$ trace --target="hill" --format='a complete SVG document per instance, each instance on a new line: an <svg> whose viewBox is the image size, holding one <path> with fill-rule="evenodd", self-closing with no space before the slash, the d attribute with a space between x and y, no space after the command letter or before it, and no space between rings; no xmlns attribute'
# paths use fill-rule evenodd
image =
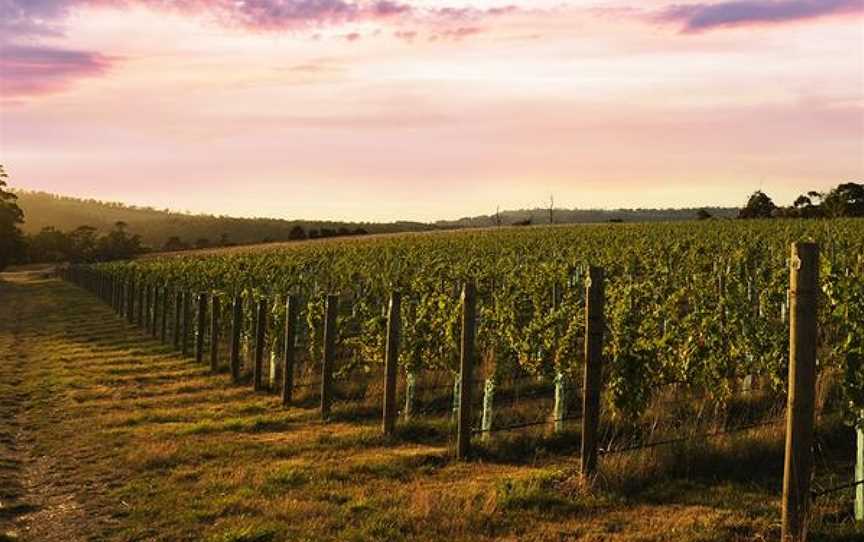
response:
<svg viewBox="0 0 864 542"><path fill-rule="evenodd" d="M693 220L697 218L697 213L703 209L716 218L735 218L738 212L738 208L712 207L703 208L663 209L619 209L615 210L595 209L553 209L554 224L595 223L615 221L632 222L659 222ZM501 225L511 225L529 222L533 224L550 224L549 209L535 208L527 209L501 211L498 215ZM438 221L434 224L441 228L484 227L497 225L496 216L492 214L466 217L451 221Z"/></svg>
<svg viewBox="0 0 864 542"><path fill-rule="evenodd" d="M239 218L221 215L192 214L90 199L84 199L41 192L17 190L18 203L24 212L26 221L22 228L26 234L32 235L49 226L61 231L71 231L81 226L92 226L100 235L109 232L118 221L126 223L129 231L140 236L143 244L157 250L162 249L172 237L189 246L225 246L294 240L298 238L297 228L303 228L301 238L329 237L339 235L393 233L481 227L488 227L497 225L546 224L550 222L548 209L526 209L502 211L496 215L484 215L426 223L406 221L387 223L293 220L270 218ZM683 209L632 209L604 210L556 209L552 212L556 224L616 222L649 222L691 220L696 218L699 208ZM711 216L718 218L735 218L738 208L705 208Z"/></svg>
<svg viewBox="0 0 864 542"><path fill-rule="evenodd" d="M215 244L245 244L292 239L292 230L299 226L306 232L332 232L345 234L358 231L370 233L389 233L435 229L432 225L406 221L389 223L318 221L291 220L268 218L241 218L201 214L195 215L166 210L63 196L43 192L17 191L18 203L26 215L22 229L26 234L34 234L46 227L52 227L62 231L69 231L83 225L94 227L100 233L107 233L119 220L128 224L128 230L141 236L143 243L154 248L160 248L173 236L193 245L201 238Z"/></svg>

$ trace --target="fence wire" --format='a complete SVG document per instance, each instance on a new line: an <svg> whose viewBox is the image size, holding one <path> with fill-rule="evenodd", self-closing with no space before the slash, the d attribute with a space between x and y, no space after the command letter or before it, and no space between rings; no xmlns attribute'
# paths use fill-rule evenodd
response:
<svg viewBox="0 0 864 542"><path fill-rule="evenodd" d="M864 480L859 480L848 483L817 491L811 490L811 498L814 500L826 495L848 489L854 488L860 485L864 485Z"/></svg>
<svg viewBox="0 0 864 542"><path fill-rule="evenodd" d="M661 446L680 443L694 440L698 440L718 437L741 432L761 427L773 425L777 424L786 420L785 414L784 416L767 420L757 423L743 425L719 431L708 432L644 443L637 445L616 448L598 449L598 455L608 455L658 447Z"/></svg>
<svg viewBox="0 0 864 542"><path fill-rule="evenodd" d="M576 416L570 416L559 418L541 420L522 423L488 429L480 429L478 428L472 429L472 434L493 433L511 431L531 427L572 420L578 420L582 419L581 414Z"/></svg>

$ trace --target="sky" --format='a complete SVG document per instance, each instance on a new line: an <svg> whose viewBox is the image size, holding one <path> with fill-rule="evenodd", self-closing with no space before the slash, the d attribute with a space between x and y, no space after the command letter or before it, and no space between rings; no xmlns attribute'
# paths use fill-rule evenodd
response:
<svg viewBox="0 0 864 542"><path fill-rule="evenodd" d="M567 208L674 207L742 204L751 192L762 188L780 204L789 204L799 193L864 178L864 0L474 0L0 0L0 158L14 187L195 212L244 216L378 221L446 219L549 204Z"/></svg>

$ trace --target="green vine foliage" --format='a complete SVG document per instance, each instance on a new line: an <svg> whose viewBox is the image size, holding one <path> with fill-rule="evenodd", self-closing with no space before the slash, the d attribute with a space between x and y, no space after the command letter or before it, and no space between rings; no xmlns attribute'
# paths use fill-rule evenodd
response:
<svg viewBox="0 0 864 542"><path fill-rule="evenodd" d="M711 394L721 403L730 396L739 378L757 374L779 390L785 387L788 367L788 260L792 241L813 240L821 246L820 369L840 373L851 422L858 422L864 405L864 223L860 219L832 220L713 221L698 223L623 225L594 225L548 228L511 228L238 248L195 254L158 256L94 266L120 279L222 295L225 314L234 295L243 295L246 338L253 337L257 299L269 300L268 345L278 350L284 321L284 299L289 292L301 300L299 332L309 360L320 361L325 297L330 292L340 294L338 347L348 361L343 370L367 369L383 362L386 339L387 307L391 291L400 290L402 329L400 363L408 370L457 370L460 335L460 293L463 282L473 280L478 289L478 351L496 376L567 374L578 380L583 360L585 281L587 265L602 266L606 273L605 387L614 416L631 417L642 411L659 388L673 383Z"/></svg>

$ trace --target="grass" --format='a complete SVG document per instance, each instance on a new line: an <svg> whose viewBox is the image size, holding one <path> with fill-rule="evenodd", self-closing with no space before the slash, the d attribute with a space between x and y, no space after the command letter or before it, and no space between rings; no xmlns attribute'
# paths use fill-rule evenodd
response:
<svg viewBox="0 0 864 542"><path fill-rule="evenodd" d="M479 446L471 463L451 461L446 422L421 419L399 424L395 437L382 437L375 409L338 407L331 422L321 424L312 403L284 409L275 395L258 394L179 356L125 323L88 293L56 280L18 275L0 284L0 490L0 540L318 541L483 540L706 541L770 540L778 538L782 456L782 428L769 427L725 438L601 458L599 476L589 487L578 478L578 432L546 436L542 431L502 434ZM819 500L811 531L815 540L842 541L860 539L862 532L850 523L851 491ZM852 437L837 419L820 424L820 472L836 472L835 466L851 458Z"/></svg>

